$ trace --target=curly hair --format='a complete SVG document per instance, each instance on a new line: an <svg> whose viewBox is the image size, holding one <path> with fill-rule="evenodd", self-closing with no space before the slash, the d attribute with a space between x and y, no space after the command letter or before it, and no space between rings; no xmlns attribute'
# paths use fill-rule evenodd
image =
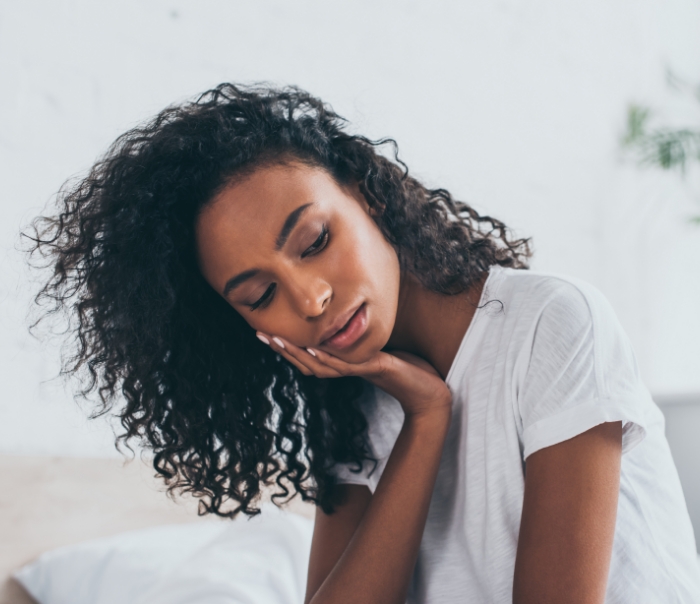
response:
<svg viewBox="0 0 700 604"><path fill-rule="evenodd" d="M201 210L228 183L262 165L293 160L324 169L339 183L357 183L375 215L375 222L396 251L402 271L413 273L425 287L449 296L467 290L493 265L527 269L529 239L513 239L502 222L480 214L442 189L430 190L408 174L392 138L375 141L345 132L346 121L320 100L296 87L243 86L224 83L183 104L168 107L150 121L121 135L83 178L66 182L58 193L56 214L36 217L28 231L30 259L38 256L51 274L35 298L47 316L60 311L68 318L69 352L63 356L62 374L83 377L80 395L95 398L96 416L114 410L124 430L116 445L135 439L153 451L153 466L170 491L190 492L199 498L200 514L213 513L223 516L258 513L262 486L274 487L273 503L299 495L330 513L338 499L333 464L348 463L358 471L365 460L372 460L366 437L367 423L359 403L364 380L356 377L321 379L303 374L256 338L253 329L205 282L196 262L194 224ZM393 144L393 159L381 154L382 144Z"/></svg>

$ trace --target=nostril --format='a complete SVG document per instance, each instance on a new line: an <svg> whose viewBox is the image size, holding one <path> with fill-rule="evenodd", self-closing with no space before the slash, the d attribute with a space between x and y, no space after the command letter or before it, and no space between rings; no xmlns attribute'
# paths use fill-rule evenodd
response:
<svg viewBox="0 0 700 604"><path fill-rule="evenodd" d="M331 297L329 294L324 300L322 304L322 309L324 309L325 311L326 306L330 303L331 299Z"/></svg>

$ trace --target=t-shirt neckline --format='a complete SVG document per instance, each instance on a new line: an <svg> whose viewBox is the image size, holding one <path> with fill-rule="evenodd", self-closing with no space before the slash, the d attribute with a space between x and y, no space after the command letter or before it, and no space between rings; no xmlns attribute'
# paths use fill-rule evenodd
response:
<svg viewBox="0 0 700 604"><path fill-rule="evenodd" d="M450 384L452 376L459 364L460 357L464 354L471 335L475 330L475 325L483 313L482 312L485 303L485 299L493 292L495 281L495 275L501 272L502 268L500 265L494 264L489 267L489 272L483 286L478 305L463 337L445 379L445 383Z"/></svg>

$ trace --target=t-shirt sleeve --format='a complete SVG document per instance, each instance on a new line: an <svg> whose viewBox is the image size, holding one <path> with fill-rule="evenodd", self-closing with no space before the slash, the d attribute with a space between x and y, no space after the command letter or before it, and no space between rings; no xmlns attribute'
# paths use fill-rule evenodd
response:
<svg viewBox="0 0 700 604"><path fill-rule="evenodd" d="M404 413L398 401L380 389L366 383L362 400L360 404L368 423L367 438L371 454L377 460L377 464L369 460L365 460L359 473L357 464L349 463L337 463L331 469L331 473L336 476L338 483L366 485L374 493L402 426L404 418Z"/></svg>
<svg viewBox="0 0 700 604"><path fill-rule="evenodd" d="M634 354L627 337L609 303L599 291L589 285L560 281L543 301L524 349L525 362L517 393L517 399L522 426L523 458L538 450L572 438L602 423L621 421L623 426L622 447L623 454L631 449L644 438L646 431L646 400L650 396L640 379Z"/></svg>

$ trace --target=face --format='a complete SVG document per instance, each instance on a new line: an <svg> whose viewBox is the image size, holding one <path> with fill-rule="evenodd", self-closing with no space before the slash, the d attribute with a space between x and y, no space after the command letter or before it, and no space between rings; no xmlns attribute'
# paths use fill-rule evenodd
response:
<svg viewBox="0 0 700 604"><path fill-rule="evenodd" d="M255 329L272 336L280 336L298 346L319 348L349 362L364 362L387 343L396 319L400 274L397 253L386 240L370 215L368 206L358 187L342 187L324 170L296 163L260 167L250 175L226 188L204 208L197 220L196 235L200 268L206 280Z"/></svg>

